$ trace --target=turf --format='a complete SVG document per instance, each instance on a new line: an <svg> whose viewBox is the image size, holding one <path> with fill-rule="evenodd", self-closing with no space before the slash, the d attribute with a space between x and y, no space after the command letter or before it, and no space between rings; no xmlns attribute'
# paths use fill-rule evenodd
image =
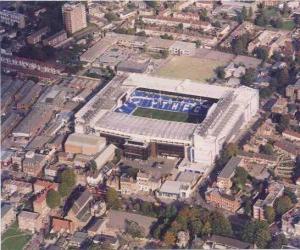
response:
<svg viewBox="0 0 300 250"><path fill-rule="evenodd" d="M191 80L203 82L215 75L214 70L216 68L219 66L223 66L225 63L220 60L216 60L200 58L180 56L181 57L174 57L159 69L155 74L156 75L163 77L181 79L191 79Z"/></svg>
<svg viewBox="0 0 300 250"><path fill-rule="evenodd" d="M11 225L1 237L1 249L4 250L22 250L29 240L31 239L31 235L27 233L20 231L16 222L15 223Z"/></svg>
<svg viewBox="0 0 300 250"><path fill-rule="evenodd" d="M283 24L282 28L286 30L293 30L295 26L295 24L292 20L288 20L288 21L283 22Z"/></svg>
<svg viewBox="0 0 300 250"><path fill-rule="evenodd" d="M156 119L172 121L183 122L187 122L187 121L189 117L187 113L175 112L159 110L154 109L142 108L137 108L133 113L133 115L138 116L151 118Z"/></svg>

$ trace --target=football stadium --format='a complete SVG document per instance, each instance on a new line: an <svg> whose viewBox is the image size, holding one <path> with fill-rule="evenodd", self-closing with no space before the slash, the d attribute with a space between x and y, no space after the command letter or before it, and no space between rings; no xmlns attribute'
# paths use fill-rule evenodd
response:
<svg viewBox="0 0 300 250"><path fill-rule="evenodd" d="M107 143L112 143L122 149L125 157L143 159L160 156L182 158L186 164L185 168L191 171L204 172L212 166L224 143L233 139L241 128L245 127L258 110L259 104L259 95L257 90L243 86L235 88L196 82L189 80L178 80L151 76L144 74L124 74L116 76L83 107L76 114L75 131L79 133L93 134L106 138Z"/></svg>

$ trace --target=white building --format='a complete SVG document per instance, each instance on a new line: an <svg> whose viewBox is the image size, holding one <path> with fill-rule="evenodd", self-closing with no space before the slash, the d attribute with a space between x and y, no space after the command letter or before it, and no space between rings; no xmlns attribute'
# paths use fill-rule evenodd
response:
<svg viewBox="0 0 300 250"><path fill-rule="evenodd" d="M87 27L87 21L86 14L85 5L79 2L77 3L67 3L62 6L62 13L66 31L70 34L72 34L82 29Z"/></svg>
<svg viewBox="0 0 300 250"><path fill-rule="evenodd" d="M193 165L193 171L204 172L211 168L224 143L232 140L237 134L240 129L245 127L257 112L259 107L259 95L257 90L248 87L242 86L234 88L195 82L188 80L176 80L150 76L142 74L131 74L129 75L118 75L98 93L75 115L76 119L75 130L81 133L92 133L96 135L105 137L108 143L115 143L124 145L129 141L138 142L136 146L130 143L131 150L140 150L144 149L143 153L148 154L149 150L152 156L159 154L166 156L177 156L184 159ZM184 95L193 98L206 98L216 100L208 110L205 119L200 123L190 123L161 120L136 116L127 113L115 112L115 110L123 104L133 91L139 88L146 89L150 91L164 92ZM189 170L188 164L185 164L184 169Z"/></svg>

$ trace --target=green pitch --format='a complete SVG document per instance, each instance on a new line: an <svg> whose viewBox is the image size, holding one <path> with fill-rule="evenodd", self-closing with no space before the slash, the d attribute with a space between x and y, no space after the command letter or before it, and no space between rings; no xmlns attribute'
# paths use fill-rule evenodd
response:
<svg viewBox="0 0 300 250"><path fill-rule="evenodd" d="M188 114L186 113L175 112L152 109L142 108L137 108L133 113L132 115L137 116L146 117L154 119L167 120L169 121L186 122L188 121Z"/></svg>

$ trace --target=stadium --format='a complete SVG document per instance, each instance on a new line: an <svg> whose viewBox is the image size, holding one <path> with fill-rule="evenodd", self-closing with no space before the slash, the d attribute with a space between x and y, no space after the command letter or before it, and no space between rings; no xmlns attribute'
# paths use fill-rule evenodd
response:
<svg viewBox="0 0 300 250"><path fill-rule="evenodd" d="M224 143L230 141L236 136L240 129L244 127L258 111L259 103L259 95L257 90L243 86L233 88L196 82L189 80L177 80L158 77L142 74L122 74L115 77L82 108L76 113L75 132L93 134L106 138L107 143L113 143L123 150L125 157L144 159L160 156L183 158L187 170L204 173L212 166Z"/></svg>

